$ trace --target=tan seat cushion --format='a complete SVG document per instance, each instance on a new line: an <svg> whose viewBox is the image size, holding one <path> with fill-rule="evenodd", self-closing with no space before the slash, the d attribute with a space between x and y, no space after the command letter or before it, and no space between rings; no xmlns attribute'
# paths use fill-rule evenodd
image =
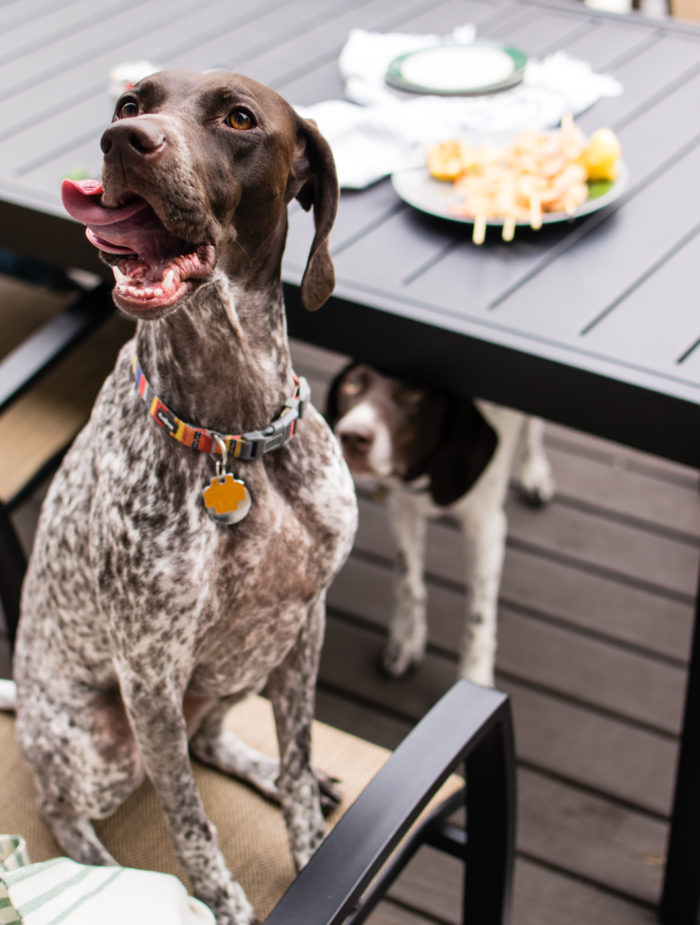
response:
<svg viewBox="0 0 700 925"><path fill-rule="evenodd" d="M264 918L277 902L295 874L280 810L250 788L194 761L196 779L207 811L218 830L220 842L230 868L243 885L260 918ZM147 781L115 815L96 824L98 834L108 849L122 865L171 872L180 877L189 889L189 884L173 853L164 819L151 784ZM31 861L45 860L61 853L50 833L38 815L33 777L18 752L13 739L13 718L0 714L0 829L26 837ZM343 802L327 821L333 826L390 755L387 750L317 722L313 732L314 762L327 773L341 780ZM226 719L226 725L249 744L270 755L277 755L271 707L263 698L253 697L232 709ZM460 785L456 777L446 784L439 796L443 797Z"/></svg>

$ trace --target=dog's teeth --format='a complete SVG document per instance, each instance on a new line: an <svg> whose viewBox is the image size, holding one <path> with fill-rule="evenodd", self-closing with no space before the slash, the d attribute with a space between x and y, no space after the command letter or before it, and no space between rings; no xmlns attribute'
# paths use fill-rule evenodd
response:
<svg viewBox="0 0 700 925"><path fill-rule="evenodd" d="M112 268L116 283L120 286L125 286L128 282L128 277L120 270L118 266L112 264Z"/></svg>
<svg viewBox="0 0 700 925"><path fill-rule="evenodd" d="M164 290L159 287L157 287L152 290L153 295L157 297L160 297L164 295Z"/></svg>
<svg viewBox="0 0 700 925"><path fill-rule="evenodd" d="M167 290L173 287L173 285L175 274L173 269L169 269L163 278L162 283L163 289Z"/></svg>

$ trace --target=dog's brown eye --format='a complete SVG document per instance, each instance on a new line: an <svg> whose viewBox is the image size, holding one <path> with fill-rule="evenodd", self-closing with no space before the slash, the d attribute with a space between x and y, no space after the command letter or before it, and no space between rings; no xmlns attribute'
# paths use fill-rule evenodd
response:
<svg viewBox="0 0 700 925"><path fill-rule="evenodd" d="M127 98L119 107L116 114L118 119L131 118L137 116L139 111L138 104L133 100Z"/></svg>
<svg viewBox="0 0 700 925"><path fill-rule="evenodd" d="M246 109L238 108L232 111L226 118L226 124L235 129L241 131L249 130L254 127L255 123L252 115Z"/></svg>
<svg viewBox="0 0 700 925"><path fill-rule="evenodd" d="M403 388L398 391L397 399L401 405L408 406L416 406L424 397L424 392L419 389Z"/></svg>
<svg viewBox="0 0 700 925"><path fill-rule="evenodd" d="M359 394L362 389L362 383L358 380L353 380L349 379L344 381L342 384L341 390L345 395L352 396Z"/></svg>

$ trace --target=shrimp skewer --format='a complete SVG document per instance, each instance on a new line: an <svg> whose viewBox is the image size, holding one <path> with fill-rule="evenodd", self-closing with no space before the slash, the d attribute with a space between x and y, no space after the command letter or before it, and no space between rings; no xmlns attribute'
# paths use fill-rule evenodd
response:
<svg viewBox="0 0 700 925"><path fill-rule="evenodd" d="M534 230L540 230L545 212L562 212L571 216L587 198L586 170L579 164L586 140L570 116L562 119L561 128L553 132L530 131L519 133L511 143L500 148L491 144L473 145L466 142L450 141L431 147L428 157L428 169L434 177L453 181L459 199L450 206L452 215L474 219L473 241L479 245L485 240L486 226L489 220L502 220L502 239L512 241L517 222L528 222Z"/></svg>

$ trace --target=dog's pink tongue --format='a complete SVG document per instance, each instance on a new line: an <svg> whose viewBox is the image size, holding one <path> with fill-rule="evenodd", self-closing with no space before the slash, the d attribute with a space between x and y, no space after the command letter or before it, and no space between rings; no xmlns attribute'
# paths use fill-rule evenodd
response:
<svg viewBox="0 0 700 925"><path fill-rule="evenodd" d="M86 225L86 235L93 245L104 251L120 254L138 254L137 243L133 234L129 235L129 231L134 231L133 224L128 221L148 206L144 200L136 200L120 208L108 209L99 204L103 190L102 184L98 180L90 179L77 181L66 179L62 183L61 194L64 207L71 216Z"/></svg>
<svg viewBox="0 0 700 925"><path fill-rule="evenodd" d="M107 209L100 204L100 198L103 192L103 187L99 180L89 179L77 181L65 178L62 183L61 192L63 204L70 215L88 226L107 226L122 222L147 207L147 203L141 199L134 200L123 207Z"/></svg>
<svg viewBox="0 0 700 925"><path fill-rule="evenodd" d="M101 250L116 254L134 254L146 260L160 257L173 243L174 237L165 230L153 211L143 199L137 199L119 208L105 208L99 202L104 189L99 180L85 180L77 181L65 179L62 184L61 192L63 204L69 214L86 225L86 234L91 243Z"/></svg>

